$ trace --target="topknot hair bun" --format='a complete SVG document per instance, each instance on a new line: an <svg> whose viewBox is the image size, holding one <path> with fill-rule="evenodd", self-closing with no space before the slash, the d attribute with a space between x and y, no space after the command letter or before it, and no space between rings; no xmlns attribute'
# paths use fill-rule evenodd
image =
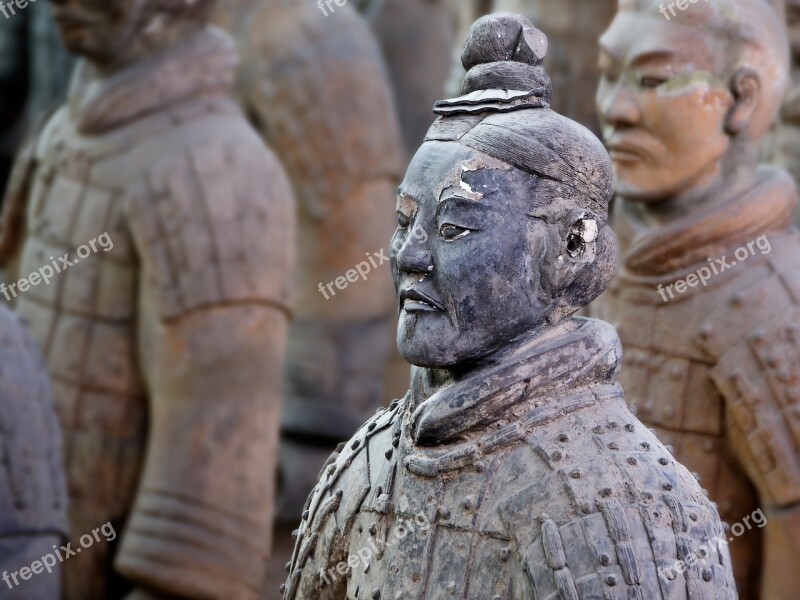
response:
<svg viewBox="0 0 800 600"><path fill-rule="evenodd" d="M462 84L462 94L468 94L476 91L493 89L512 90L529 90L539 88L545 91L543 99L550 103L552 95L552 85L549 77L542 66L548 47L547 37L528 20L520 15L508 13L498 13L485 16L474 23L469 32L462 55L462 64L468 72Z"/></svg>

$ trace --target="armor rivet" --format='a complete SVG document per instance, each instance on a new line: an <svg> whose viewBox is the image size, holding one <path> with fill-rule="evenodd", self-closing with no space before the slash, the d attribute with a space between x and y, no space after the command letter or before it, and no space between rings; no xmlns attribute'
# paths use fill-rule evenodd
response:
<svg viewBox="0 0 800 600"><path fill-rule="evenodd" d="M605 580L608 585L612 587L616 585L617 583L617 578L615 575L611 574L607 576Z"/></svg>
<svg viewBox="0 0 800 600"><path fill-rule="evenodd" d="M447 520L450 518L451 514L450 510L446 508L441 507L437 510L439 514L442 519Z"/></svg>
<svg viewBox="0 0 800 600"><path fill-rule="evenodd" d="M629 432L633 432L635 431L635 427L634 425L629 423L625 425L625 430Z"/></svg>
<svg viewBox="0 0 800 600"><path fill-rule="evenodd" d="M368 530L370 534L375 535L377 531L376 523L372 523L369 528Z"/></svg>
<svg viewBox="0 0 800 600"><path fill-rule="evenodd" d="M664 466L668 465L668 460L665 458L663 457L658 459L659 464L664 465Z"/></svg>
<svg viewBox="0 0 800 600"><path fill-rule="evenodd" d="M565 443L569 441L569 438L567 434L566 434L563 433L558 436L558 441L562 443Z"/></svg>
<svg viewBox="0 0 800 600"><path fill-rule="evenodd" d="M613 493L611 488L604 488L600 490L600 496L604 498L610 497Z"/></svg>
<svg viewBox="0 0 800 600"><path fill-rule="evenodd" d="M474 504L473 498L470 496L468 496L464 499L463 504L464 508L468 510L472 509Z"/></svg>
<svg viewBox="0 0 800 600"><path fill-rule="evenodd" d="M480 473L481 472L485 469L485 466L483 462L479 461L474 464L476 471Z"/></svg>
<svg viewBox="0 0 800 600"><path fill-rule="evenodd" d="M335 496L339 499L341 499L343 496L343 490L340 488L335 491Z"/></svg>
<svg viewBox="0 0 800 600"><path fill-rule="evenodd" d="M608 566L611 562L611 558L607 553L603 553L600 557L600 561L601 565L606 566Z"/></svg>
<svg viewBox="0 0 800 600"><path fill-rule="evenodd" d="M575 468L577 469L573 469L570 473L570 476L573 478L578 479L582 477L582 470L578 468Z"/></svg>
<svg viewBox="0 0 800 600"><path fill-rule="evenodd" d="M651 447L649 443L647 442L643 442L639 445L646 451L649 451Z"/></svg>
<svg viewBox="0 0 800 600"><path fill-rule="evenodd" d="M356 449L359 447L360 441L357 439L353 441L351 445L351 448L355 450Z"/></svg>
<svg viewBox="0 0 800 600"><path fill-rule="evenodd" d="M668 483L666 483L662 486L665 491L671 491L673 488L672 484Z"/></svg>
<svg viewBox="0 0 800 600"><path fill-rule="evenodd" d="M560 451L556 451L551 455L552 460L557 462L558 461L562 460L563 456L563 455Z"/></svg>
<svg viewBox="0 0 800 600"><path fill-rule="evenodd" d="M372 596L373 600L379 600L381 597L381 590L377 588L374 588L372 592Z"/></svg>
<svg viewBox="0 0 800 600"><path fill-rule="evenodd" d="M506 547L505 547L500 550L500 557L503 562L505 562L509 559L511 552L510 553L510 548Z"/></svg>
<svg viewBox="0 0 800 600"><path fill-rule="evenodd" d="M391 458L393 454L393 448L390 448L385 451L385 456L387 460L391 459Z"/></svg>
<svg viewBox="0 0 800 600"><path fill-rule="evenodd" d="M612 442L608 444L608 448L612 450L619 450L619 444L616 442Z"/></svg>
<svg viewBox="0 0 800 600"><path fill-rule="evenodd" d="M368 431L372 432L375 429L377 425L375 422L371 422L368 426Z"/></svg>
<svg viewBox="0 0 800 600"><path fill-rule="evenodd" d="M704 569L702 572L702 577L705 582L709 582L712 580L713 574L711 570L709 569Z"/></svg>
<svg viewBox="0 0 800 600"><path fill-rule="evenodd" d="M605 433L605 427L602 425L598 425L592 429L595 434L601 434Z"/></svg>
<svg viewBox="0 0 800 600"><path fill-rule="evenodd" d="M628 464L633 465L633 466L637 465L638 460L634 457L629 457L627 460Z"/></svg>
<svg viewBox="0 0 800 600"><path fill-rule="evenodd" d="M699 519L698 518L697 514L693 513L690 514L690 519L694 522L695 522Z"/></svg>

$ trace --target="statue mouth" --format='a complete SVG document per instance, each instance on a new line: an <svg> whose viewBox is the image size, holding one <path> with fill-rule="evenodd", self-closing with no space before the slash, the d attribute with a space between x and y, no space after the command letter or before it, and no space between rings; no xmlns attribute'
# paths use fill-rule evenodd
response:
<svg viewBox="0 0 800 600"><path fill-rule="evenodd" d="M418 290L412 289L406 289L400 292L400 309L409 312L445 312L444 307L437 301L428 295Z"/></svg>

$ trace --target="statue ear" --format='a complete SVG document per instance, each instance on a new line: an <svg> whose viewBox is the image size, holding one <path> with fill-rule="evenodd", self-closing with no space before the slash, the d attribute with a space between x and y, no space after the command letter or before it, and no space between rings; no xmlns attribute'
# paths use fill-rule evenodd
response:
<svg viewBox="0 0 800 600"><path fill-rule="evenodd" d="M727 115L725 125L726 133L732 136L740 134L749 127L755 111L762 87L761 78L755 70L749 67L740 67L733 76L731 83L731 92L734 98L734 103Z"/></svg>
<svg viewBox="0 0 800 600"><path fill-rule="evenodd" d="M556 263L558 287L563 290L570 286L579 273L588 265L594 262L596 254L596 249L599 232L599 223L593 215L580 211L572 211L563 222L565 226L562 230L559 242L560 247Z"/></svg>

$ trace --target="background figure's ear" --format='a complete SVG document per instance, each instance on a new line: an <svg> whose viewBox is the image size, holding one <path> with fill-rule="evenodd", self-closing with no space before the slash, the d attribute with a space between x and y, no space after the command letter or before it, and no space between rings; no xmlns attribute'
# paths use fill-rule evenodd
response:
<svg viewBox="0 0 800 600"><path fill-rule="evenodd" d="M725 123L725 130L729 135L734 136L746 131L750 126L756 110L759 98L762 92L762 83L760 77L756 71L749 67L740 67L732 77L730 88L734 98L734 103L727 115Z"/></svg>

